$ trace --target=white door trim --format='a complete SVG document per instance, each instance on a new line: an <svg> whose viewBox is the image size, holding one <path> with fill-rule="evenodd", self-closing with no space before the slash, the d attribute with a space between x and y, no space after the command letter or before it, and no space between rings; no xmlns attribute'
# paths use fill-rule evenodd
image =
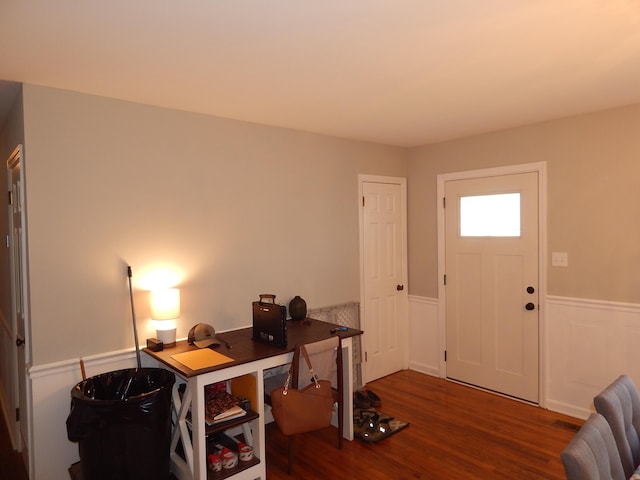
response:
<svg viewBox="0 0 640 480"><path fill-rule="evenodd" d="M363 193L363 185L366 183L383 183L399 185L401 189L402 230L403 241L401 241L403 269L403 283L407 292L409 291L408 278L408 259L407 204L407 179L403 177L380 176L363 174L358 174L358 205L359 227L359 265L360 287L360 329L366 332L366 312L362 309L365 304L365 299L364 252L364 218L362 205ZM409 329L408 308L406 308L403 323L406 326L405 331L401 338L404 346L404 355L403 362L404 368L408 368L410 355L409 346ZM368 381L366 359L366 342L363 341L362 377L365 384Z"/></svg>
<svg viewBox="0 0 640 480"><path fill-rule="evenodd" d="M446 181L534 172L538 173L539 182L538 186L539 238L539 322L539 403L541 407L546 407L547 353L548 338L547 317L546 313L547 271L546 265L547 251L547 191L546 162L533 163L442 174L437 176L437 216L438 238L437 242L438 254L438 318L439 374L442 378L446 378L446 363L444 357L444 353L446 349L446 295L443 281L445 272L445 220L443 202Z"/></svg>

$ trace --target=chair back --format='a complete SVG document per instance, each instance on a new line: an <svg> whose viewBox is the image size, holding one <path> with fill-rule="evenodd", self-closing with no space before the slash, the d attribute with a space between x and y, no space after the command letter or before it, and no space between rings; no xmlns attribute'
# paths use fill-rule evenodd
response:
<svg viewBox="0 0 640 480"><path fill-rule="evenodd" d="M561 457L565 472L568 480L625 480L629 477L625 475L612 431L604 417L597 413L593 413L561 453Z"/></svg>
<svg viewBox="0 0 640 480"><path fill-rule="evenodd" d="M339 336L334 336L327 339L313 343L305 344L305 347L309 355L313 370L318 379L329 380L334 388L338 388L337 367L337 359L339 343ZM311 374L305 361L301 359L295 359L298 370L298 381L297 388L303 388L311 383Z"/></svg>
<svg viewBox="0 0 640 480"><path fill-rule="evenodd" d="M594 398L594 404L597 412L601 414L607 421L612 431L627 479L634 473L636 466L640 464L640 397L633 381L628 375L622 375Z"/></svg>

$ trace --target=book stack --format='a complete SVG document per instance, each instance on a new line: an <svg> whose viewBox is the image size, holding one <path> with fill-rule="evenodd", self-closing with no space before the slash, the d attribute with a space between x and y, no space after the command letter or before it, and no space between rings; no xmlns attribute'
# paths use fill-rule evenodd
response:
<svg viewBox="0 0 640 480"><path fill-rule="evenodd" d="M206 423L210 425L221 422L244 416L247 412L240 406L240 400L236 397L226 391L218 391L216 392L206 392L205 401L205 415Z"/></svg>

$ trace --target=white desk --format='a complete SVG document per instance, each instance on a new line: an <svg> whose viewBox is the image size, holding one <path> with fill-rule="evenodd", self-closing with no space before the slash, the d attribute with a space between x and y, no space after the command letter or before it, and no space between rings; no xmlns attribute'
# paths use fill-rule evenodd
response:
<svg viewBox="0 0 640 480"><path fill-rule="evenodd" d="M265 419L264 390L264 373L269 369L290 363L295 345L311 343L329 337L334 324L312 319L307 325L289 321L288 329L288 348L279 348L252 341L252 328L246 328L223 333L218 335L231 345L231 349L220 347L219 352L235 360L218 366L192 370L171 358L172 355L197 349L183 341L175 346L156 353L144 348L146 366L156 363L174 372L177 378L173 393L174 419L171 447L171 465L173 473L181 480L207 480L206 442L207 430L205 419L205 401L204 386L249 374L255 376L257 397L256 418L245 422L241 419L234 423L244 425L244 433L252 438L255 456L261 461L232 476L233 480L266 479ZM353 441L353 382L352 337L361 334L360 330L350 328L337 334L342 338L344 388L342 405L344 416L343 437ZM186 383L186 389L181 400L178 390L180 383ZM183 456L175 451L180 439L183 446Z"/></svg>

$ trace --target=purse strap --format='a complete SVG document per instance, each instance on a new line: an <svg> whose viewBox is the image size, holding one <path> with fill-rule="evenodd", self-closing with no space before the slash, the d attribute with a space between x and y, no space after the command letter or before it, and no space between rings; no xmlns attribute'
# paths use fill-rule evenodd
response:
<svg viewBox="0 0 640 480"><path fill-rule="evenodd" d="M316 375L313 370L309 355L305 346L303 345L299 345L295 347L302 352L304 357L312 379L315 385L315 388L321 388L320 384L318 383L318 379ZM286 395L290 384L293 373L294 366L294 362L292 360L285 382L283 391L283 395Z"/></svg>

